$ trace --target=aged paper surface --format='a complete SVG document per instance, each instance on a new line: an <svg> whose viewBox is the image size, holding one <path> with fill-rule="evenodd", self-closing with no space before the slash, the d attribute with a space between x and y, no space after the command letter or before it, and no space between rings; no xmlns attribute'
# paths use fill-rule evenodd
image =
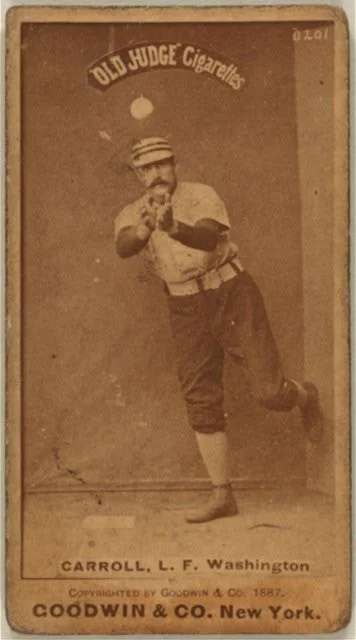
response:
<svg viewBox="0 0 356 640"><path fill-rule="evenodd" d="M9 624L18 631L55 634L192 633L329 633L346 625L350 616L348 269L348 35L344 13L329 7L196 9L32 8L10 10L7 22L7 496L7 607Z"/></svg>

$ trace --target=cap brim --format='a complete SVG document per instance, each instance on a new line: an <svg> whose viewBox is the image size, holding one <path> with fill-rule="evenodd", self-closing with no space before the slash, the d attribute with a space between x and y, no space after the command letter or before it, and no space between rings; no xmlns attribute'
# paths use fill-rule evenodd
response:
<svg viewBox="0 0 356 640"><path fill-rule="evenodd" d="M132 167L139 168L152 163L159 162L166 159L171 159L174 157L172 151L168 150L159 150L148 152L139 157L136 159L132 159Z"/></svg>

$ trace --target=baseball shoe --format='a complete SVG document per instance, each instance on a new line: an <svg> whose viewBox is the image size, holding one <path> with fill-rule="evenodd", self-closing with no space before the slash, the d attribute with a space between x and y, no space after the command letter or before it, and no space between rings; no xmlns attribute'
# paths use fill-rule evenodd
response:
<svg viewBox="0 0 356 640"><path fill-rule="evenodd" d="M237 515L238 513L238 509L232 489L230 485L213 486L213 493L207 505L199 509L194 510L187 514L186 519L187 523L202 523L211 521L217 519Z"/></svg>
<svg viewBox="0 0 356 640"><path fill-rule="evenodd" d="M306 382L302 385L308 393L307 401L305 407L301 409L302 413L303 426L309 440L315 443L320 441L323 431L323 418L320 406L318 390L314 384L310 382Z"/></svg>

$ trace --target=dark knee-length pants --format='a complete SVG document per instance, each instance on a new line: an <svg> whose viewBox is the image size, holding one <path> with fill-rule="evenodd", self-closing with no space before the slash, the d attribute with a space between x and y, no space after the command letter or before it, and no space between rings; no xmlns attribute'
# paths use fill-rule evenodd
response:
<svg viewBox="0 0 356 640"><path fill-rule="evenodd" d="M220 285L219 289L203 291L194 295L180 296L168 295L168 300L172 330L175 343L179 380L191 426L196 430L205 433L211 433L223 430L225 426L223 402L224 394L223 381L224 352L229 353L238 363L243 364L253 394L261 405L274 410L288 410L295 406L296 400L295 395L283 391L285 381L278 351L269 323L262 297L258 287L248 272L244 271Z"/></svg>

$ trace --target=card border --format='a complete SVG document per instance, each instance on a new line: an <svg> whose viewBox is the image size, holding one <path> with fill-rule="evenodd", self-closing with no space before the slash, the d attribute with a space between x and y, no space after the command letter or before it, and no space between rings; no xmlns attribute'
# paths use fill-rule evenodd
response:
<svg viewBox="0 0 356 640"><path fill-rule="evenodd" d="M29 22L63 22L68 18L70 23L151 22L255 22L312 21L331 20L335 26L335 37L339 44L335 49L335 66L344 71L335 75L335 94L339 95L335 105L334 122L335 126L334 173L335 207L333 239L334 245L334 262L338 267L333 273L334 297L334 381L335 397L334 422L338 425L335 434L335 496L335 519L342 523L338 532L344 543L337 546L337 598L340 605L340 629L350 620L351 536L351 510L350 381L350 270L349 240L345 231L350 228L349 209L349 115L348 102L349 82L348 59L348 28L346 15L342 9L332 6L304 5L284 6L168 7L125 7L43 6L10 7L6 15L6 175L6 408L7 536L6 552L7 558L7 596L11 595L11 580L38 580L46 582L52 578L23 578L23 529L23 440L21 436L22 414L20 370L21 366L21 204L18 195L21 191L21 129L20 60L21 24ZM20 576L18 560L10 550L15 548L21 543ZM347 563L344 557L348 548Z"/></svg>

